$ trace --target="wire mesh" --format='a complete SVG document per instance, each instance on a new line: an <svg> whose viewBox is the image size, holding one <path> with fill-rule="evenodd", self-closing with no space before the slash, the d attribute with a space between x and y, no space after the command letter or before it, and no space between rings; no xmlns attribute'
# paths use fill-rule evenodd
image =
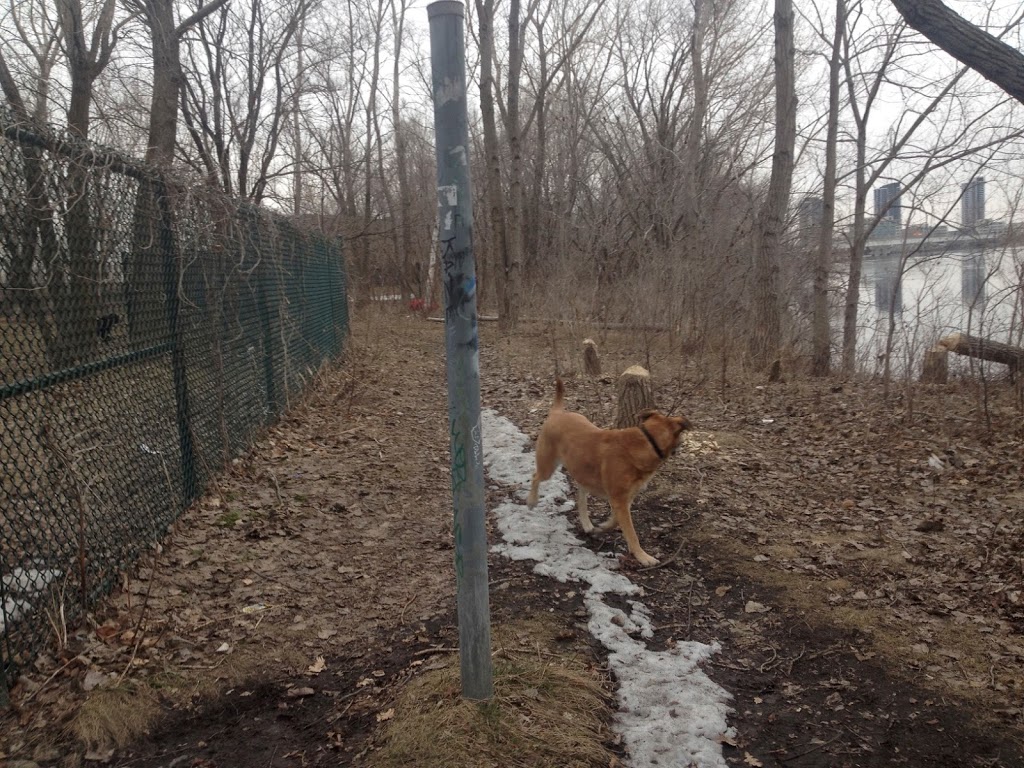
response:
<svg viewBox="0 0 1024 768"><path fill-rule="evenodd" d="M78 618L140 553L161 536L226 461L242 452L309 382L323 362L341 355L348 328L345 269L341 243L256 206L235 202L206 189L172 184L141 164L41 126L20 125L7 113L0 112L0 465L0 699L22 666L48 642L55 627Z"/></svg>

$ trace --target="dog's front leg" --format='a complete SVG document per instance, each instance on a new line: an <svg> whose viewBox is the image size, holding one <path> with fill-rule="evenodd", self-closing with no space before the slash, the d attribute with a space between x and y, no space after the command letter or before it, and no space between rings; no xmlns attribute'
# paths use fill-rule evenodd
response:
<svg viewBox="0 0 1024 768"><path fill-rule="evenodd" d="M577 505L579 520L584 533L591 534L595 529L590 518L587 497L587 493L582 487L577 484Z"/></svg>
<svg viewBox="0 0 1024 768"><path fill-rule="evenodd" d="M527 507L532 510L536 505L538 501L540 480L538 475L536 472L532 478L530 491L529 491L527 499Z"/></svg>
<svg viewBox="0 0 1024 768"><path fill-rule="evenodd" d="M659 561L644 551L640 544L632 522L630 508L631 500L612 501L613 515L626 540L629 551L642 566L648 567L657 565Z"/></svg>

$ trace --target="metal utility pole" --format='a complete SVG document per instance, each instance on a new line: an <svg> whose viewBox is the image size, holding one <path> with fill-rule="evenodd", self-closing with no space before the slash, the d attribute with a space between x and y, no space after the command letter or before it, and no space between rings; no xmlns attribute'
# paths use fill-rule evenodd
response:
<svg viewBox="0 0 1024 768"><path fill-rule="evenodd" d="M438 231L443 275L449 414L460 657L463 698L485 701L493 696L482 448L475 265L472 247L472 217L466 89L463 3L446 0L427 6L430 30L432 81L435 122L439 217Z"/></svg>

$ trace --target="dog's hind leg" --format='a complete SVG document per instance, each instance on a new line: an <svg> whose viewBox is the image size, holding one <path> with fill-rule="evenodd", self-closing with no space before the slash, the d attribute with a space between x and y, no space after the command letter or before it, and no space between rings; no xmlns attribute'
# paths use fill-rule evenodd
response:
<svg viewBox="0 0 1024 768"><path fill-rule="evenodd" d="M587 493L581 486L577 485L577 507L578 515L582 529L585 533L589 534L593 532L595 528L590 518L587 497Z"/></svg>
<svg viewBox="0 0 1024 768"><path fill-rule="evenodd" d="M540 483L549 479L557 468L557 454L542 430L541 434L538 439L536 451L536 467L532 478L531 487L527 499L527 505L530 509L534 508L538 501Z"/></svg>
<svg viewBox="0 0 1024 768"><path fill-rule="evenodd" d="M640 564L647 567L657 565L659 561L644 551L640 544L632 522L630 510L631 499L612 500L613 516L621 529L629 551Z"/></svg>
<svg viewBox="0 0 1024 768"><path fill-rule="evenodd" d="M616 530L619 526L618 520L613 510L609 517L597 526L597 530L602 533L604 533Z"/></svg>

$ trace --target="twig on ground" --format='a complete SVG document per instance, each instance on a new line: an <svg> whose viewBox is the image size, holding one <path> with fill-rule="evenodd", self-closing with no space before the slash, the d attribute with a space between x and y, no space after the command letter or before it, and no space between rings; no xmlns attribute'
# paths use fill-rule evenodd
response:
<svg viewBox="0 0 1024 768"><path fill-rule="evenodd" d="M411 605L418 595L415 592L405 604L401 610L399 620L399 624L403 623L405 613L409 606Z"/></svg>
<svg viewBox="0 0 1024 768"><path fill-rule="evenodd" d="M803 752L776 758L781 762L787 762L808 755L825 747L838 739L841 734L837 734L830 739L819 744L814 744L811 748Z"/></svg>
<svg viewBox="0 0 1024 768"><path fill-rule="evenodd" d="M692 595L694 584L696 580L695 578L691 578L690 582L690 586L688 594L687 607L687 617L685 637L688 641L691 635L692 617L692 609L693 605L692 600Z"/></svg>
<svg viewBox="0 0 1024 768"><path fill-rule="evenodd" d="M443 653L456 653L460 650L458 648L442 647L434 647L432 648L424 649L411 654L415 657L431 655Z"/></svg>
<svg viewBox="0 0 1024 768"><path fill-rule="evenodd" d="M664 567L672 562L677 558L686 540L682 539L679 545L673 554L669 557L652 566L639 569L643 572L652 571Z"/></svg>
<svg viewBox="0 0 1024 768"><path fill-rule="evenodd" d="M153 562L148 587L143 602L140 608L140 613L139 618L135 626L135 641L131 655L124 669L118 679L118 683L122 682L130 670L137 656L139 648L145 634L142 625L145 619L151 594L158 575L157 567L159 562L161 547L157 547L157 549L153 556Z"/></svg>
<svg viewBox="0 0 1024 768"><path fill-rule="evenodd" d="M52 673L38 687L25 697L21 704L23 706L31 701L39 693L58 675L74 663L81 660L82 656L88 653L102 644L98 642L91 645L73 657L58 668Z"/></svg>
<svg viewBox="0 0 1024 768"><path fill-rule="evenodd" d="M272 469L267 469L273 482L275 488L277 499L280 506L284 504L280 487L278 480L276 476Z"/></svg>

